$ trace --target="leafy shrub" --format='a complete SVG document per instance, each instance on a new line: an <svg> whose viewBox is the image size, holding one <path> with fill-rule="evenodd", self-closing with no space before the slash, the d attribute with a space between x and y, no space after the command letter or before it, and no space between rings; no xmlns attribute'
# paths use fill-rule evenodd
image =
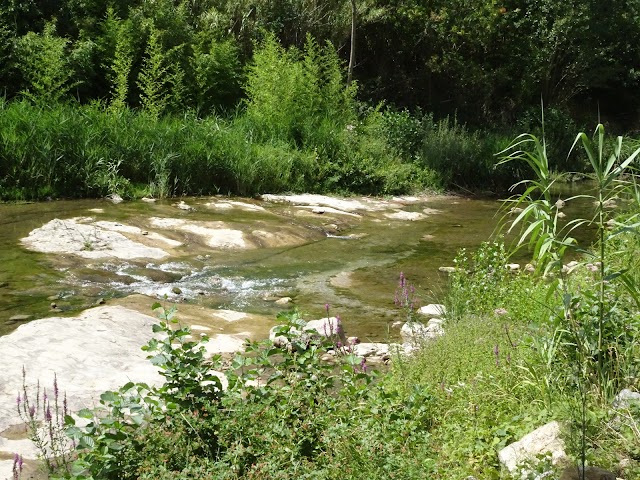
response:
<svg viewBox="0 0 640 480"><path fill-rule="evenodd" d="M398 478L412 478L432 462L429 455L428 433L433 421L430 390L418 388L408 392L376 382L377 373L368 369L364 360L353 355L349 348L311 336L299 337L300 317L294 312L279 317L287 323L276 332L289 338L288 346L277 348L270 342L249 342L245 352L236 355L223 373L214 373L213 369L224 369L219 357L205 359L201 342L188 339L189 330L176 324L175 311L164 311L153 331L163 335L149 342L145 349L167 380L158 388L129 383L117 391L103 393L99 409L81 411L80 416L90 421L86 427L78 427L69 416L69 433L78 446L78 457L70 476L77 479L228 478L299 478L300 474L316 478L334 478L346 470L349 478L373 478L401 469ZM335 363L322 361L319 356L332 348L337 354ZM223 390L220 375L229 383Z"/></svg>

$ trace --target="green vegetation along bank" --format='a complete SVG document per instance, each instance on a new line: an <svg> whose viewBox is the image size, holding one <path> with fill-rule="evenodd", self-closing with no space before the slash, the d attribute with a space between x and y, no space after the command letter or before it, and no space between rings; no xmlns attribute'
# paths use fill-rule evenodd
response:
<svg viewBox="0 0 640 480"><path fill-rule="evenodd" d="M540 100L546 105L545 129L556 171L581 171L587 163L584 155L565 156L572 142L569 133L596 116L624 133L638 129L638 49L640 25L637 3L623 0L605 10L595 2L538 2L471 5L464 1L390 4L383 2L241 2L179 2L153 1L10 3L0 7L0 88L4 93L0 109L0 200L117 194L125 197L297 191L389 194L427 189L502 191L531 172L522 166L503 165L497 169L495 156L520 131L541 131Z"/></svg>
<svg viewBox="0 0 640 480"><path fill-rule="evenodd" d="M35 439L47 446L68 434L75 440L75 451L56 449L56 458L45 454L52 477L77 479L310 478L320 479L421 478L532 478L544 472L552 478L574 479L570 465L601 467L626 480L640 475L639 405L631 400L621 402L619 392L640 388L638 238L639 195L630 168L640 149L626 156L620 138L608 148L601 125L592 137L580 133L576 140L589 160L596 186L588 195L594 213L582 219L561 219L567 200L550 197L551 178L544 142L526 134L503 152L503 162L527 161L536 174L522 194L505 203L505 229L521 229L516 244L532 246L532 268L508 269L508 249L500 239L483 244L475 253L459 252L446 301L445 335L425 342L412 356L394 355L391 370L378 374L334 337L327 341L301 340L292 330L300 323L299 313L282 314L278 334L290 337L289 346L275 347L271 342L253 343L227 363L217 356L207 360L203 349L177 321L173 310L164 311L154 331L165 335L143 347L166 380L160 388L129 383L117 391L103 393L98 408L79 412L87 426L58 413L33 412L23 398L18 403ZM498 450L552 419L560 422L568 463L555 465L544 455L525 464L525 476L507 473L498 460ZM422 299L403 275L398 315L410 322L418 322L414 307ZM581 251L572 236L573 227L588 225L597 232L594 248ZM320 358L329 347L338 353L333 363ZM36 429L40 417L50 429ZM212 370L224 371L224 382ZM518 142L532 146L520 151Z"/></svg>

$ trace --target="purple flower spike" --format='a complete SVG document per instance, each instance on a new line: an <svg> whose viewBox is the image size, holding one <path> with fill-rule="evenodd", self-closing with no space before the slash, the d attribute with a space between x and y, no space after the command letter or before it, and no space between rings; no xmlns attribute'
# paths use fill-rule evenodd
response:
<svg viewBox="0 0 640 480"><path fill-rule="evenodd" d="M30 406L29 409L29 416L33 421L35 414L35 406Z"/></svg>
<svg viewBox="0 0 640 480"><path fill-rule="evenodd" d="M13 480L18 480L20 476L18 468L19 456L16 452L14 455L13 468L12 467L13 476Z"/></svg>
<svg viewBox="0 0 640 480"><path fill-rule="evenodd" d="M57 376L54 372L54 380L53 384L54 390L54 397L57 401L58 398L59 392L57 381Z"/></svg>
<svg viewBox="0 0 640 480"><path fill-rule="evenodd" d="M366 359L363 357L360 364L360 367L363 373L366 373L367 370Z"/></svg>
<svg viewBox="0 0 640 480"><path fill-rule="evenodd" d="M51 405L47 404L45 414L45 418L46 422L51 423L52 419L52 416L50 406Z"/></svg>

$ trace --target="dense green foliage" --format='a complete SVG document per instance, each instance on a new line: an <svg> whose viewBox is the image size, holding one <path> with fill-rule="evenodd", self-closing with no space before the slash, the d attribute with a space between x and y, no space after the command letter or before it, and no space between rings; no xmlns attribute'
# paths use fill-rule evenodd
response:
<svg viewBox="0 0 640 480"><path fill-rule="evenodd" d="M4 94L0 122L3 126L0 180L0 198L11 199L118 193L122 195L172 195L223 192L250 194L271 190L349 191L376 195L428 188L449 188L500 191L529 172L517 166L495 170L494 153L505 147L515 128L540 132L539 98L547 105L546 131L555 170L583 170L585 156L564 157L571 141L565 133L597 113L627 132L637 128L639 73L640 15L635 1L620 0L605 9L595 1L559 3L546 0L474 4L462 1L396 2L355 1L354 81L347 85L345 61L351 57L352 3L344 1L222 2L143 1L81 2L66 0L58 2L9 2L0 6L0 86ZM139 149L127 141L140 135L143 139ZM15 119L31 126L16 132Z"/></svg>
<svg viewBox="0 0 640 480"><path fill-rule="evenodd" d="M593 1L555 2L548 0L466 2L459 0L408 1L357 1L355 78L361 85L364 98L451 115L457 112L466 121L510 122L537 107L541 94L546 104L591 119L597 108L628 127L637 121L640 52L635 47L640 41L640 10L635 0L617 0L606 5ZM54 86L65 86L55 95L75 97L85 103L93 100L110 101L117 99L135 108L148 106L151 86L159 110L178 112L195 109L202 115L236 106L241 96L241 66L248 64L256 43L273 34L284 47L303 47L309 34L321 45L331 41L346 63L350 53L351 15L350 2L296 0L244 2L155 0L121 0L108 2L65 0L57 2L5 2L0 9L1 61L0 86L9 98L25 93L38 97ZM39 71L32 68L37 62L47 67Z"/></svg>
<svg viewBox="0 0 640 480"><path fill-rule="evenodd" d="M48 197L72 197L99 196L116 193L126 198L148 195L158 197L223 193L245 195L282 191L335 192L394 194L423 189L441 189L456 185L495 190L503 189L519 170L506 166L494 171L496 161L491 153L506 145L507 138L492 136L484 138L447 119L437 122L430 116L419 117L403 112L371 110L358 119L349 105L351 97L335 84L317 84L310 65L317 67L322 63L307 57L299 61L283 60L276 75L271 75L267 64L252 74L250 85L263 92L247 100L247 114L230 119L212 116L202 119L192 115L164 116L152 121L149 112L105 108L99 104L80 105L60 104L55 106L33 105L26 101L0 102L0 199L42 199ZM307 84L297 83L300 101L281 102L267 93L282 88L283 78L305 77ZM335 58L330 54L318 57L322 61ZM278 46L272 43L263 54Z"/></svg>

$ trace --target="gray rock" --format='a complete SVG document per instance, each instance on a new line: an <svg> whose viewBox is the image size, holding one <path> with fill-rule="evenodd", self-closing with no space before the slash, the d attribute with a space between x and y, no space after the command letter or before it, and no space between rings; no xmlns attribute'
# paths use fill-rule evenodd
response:
<svg viewBox="0 0 640 480"><path fill-rule="evenodd" d="M366 358L373 357L379 357L383 358L389 355L389 345L384 343L362 343L351 346L352 350L355 355Z"/></svg>
<svg viewBox="0 0 640 480"><path fill-rule="evenodd" d="M335 337L339 338L342 343L346 345L347 341L340 319L336 317L329 317L316 320L309 321L303 328L304 331L309 332L316 332L320 337L329 338Z"/></svg>
<svg viewBox="0 0 640 480"><path fill-rule="evenodd" d="M18 315L14 315L11 317L9 319L10 322L17 322L26 321L32 318L32 316L31 315L23 314L16 314Z"/></svg>
<svg viewBox="0 0 640 480"><path fill-rule="evenodd" d="M173 205L175 206L179 209L186 211L194 211L195 209L182 200L178 203Z"/></svg>
<svg viewBox="0 0 640 480"><path fill-rule="evenodd" d="M292 327L286 335L278 333L278 330L282 328L282 325L276 325L270 329L269 335L269 339L273 344L276 348L288 348L291 344L291 339L299 339L302 335L302 331L294 327Z"/></svg>
<svg viewBox="0 0 640 480"><path fill-rule="evenodd" d="M418 322L407 322L402 326L400 333L405 342L413 343L417 343L438 337L444 334L444 330L440 323L432 323L425 325Z"/></svg>
<svg viewBox="0 0 640 480"><path fill-rule="evenodd" d="M628 389L624 389L618 393L614 399L613 404L614 407L620 409L628 408L632 405L640 406L640 393L632 391Z"/></svg>
<svg viewBox="0 0 640 480"><path fill-rule="evenodd" d="M453 273L457 270L456 269L455 267L446 266L442 266L437 269L441 272L446 273Z"/></svg>
<svg viewBox="0 0 640 480"><path fill-rule="evenodd" d="M5 355L3 368L0 372L0 432L15 424L21 423L16 411L16 393L22 389L22 367L26 368L27 381L30 392L34 391L36 381L47 387L51 386L55 373L61 390L66 392L71 412L96 405L100 394L106 390L115 389L130 380L156 385L163 381L157 370L146 358L147 354L140 349L152 336L151 326L158 320L123 307L110 307L104 306L86 310L76 317L59 317L36 320L20 325L15 331L0 338L0 351Z"/></svg>
<svg viewBox="0 0 640 480"><path fill-rule="evenodd" d="M520 440L509 445L502 449L498 455L501 464L511 473L515 473L522 464L526 463L535 462L539 455L551 455L552 462L555 464L566 459L566 455L564 449L564 443L560 436L560 426L557 421L553 421L537 429L521 438Z"/></svg>
<svg viewBox="0 0 640 480"><path fill-rule="evenodd" d="M115 204L119 204L119 203L123 202L123 198L118 194L117 193L113 193L108 195L107 195L106 199L110 201Z"/></svg>
<svg viewBox="0 0 640 480"><path fill-rule="evenodd" d="M446 307L441 304L429 304L418 309L418 313L426 316L440 318L446 314Z"/></svg>
<svg viewBox="0 0 640 480"><path fill-rule="evenodd" d="M291 302L291 297L283 297L276 300L275 299L275 303L279 305L285 305Z"/></svg>

